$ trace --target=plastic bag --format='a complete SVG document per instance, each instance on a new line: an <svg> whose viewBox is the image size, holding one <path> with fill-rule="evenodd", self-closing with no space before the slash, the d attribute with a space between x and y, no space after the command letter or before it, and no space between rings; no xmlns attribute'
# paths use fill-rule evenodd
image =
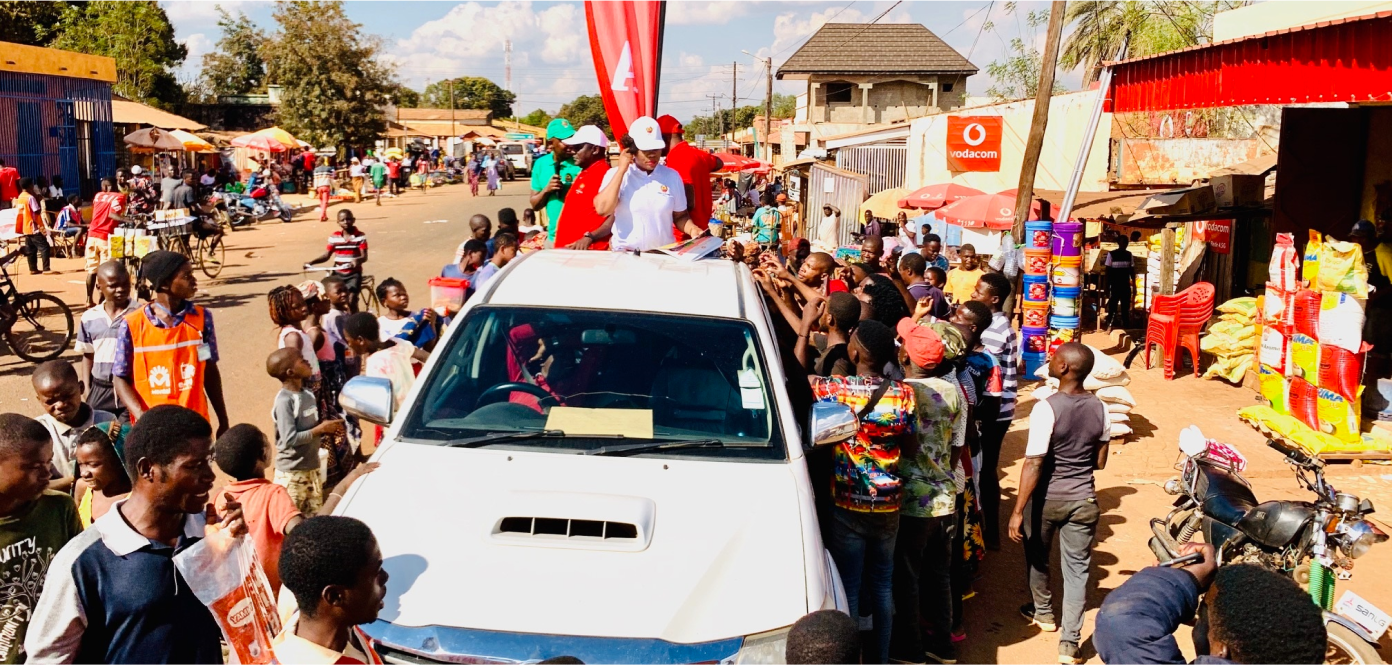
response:
<svg viewBox="0 0 1392 665"><path fill-rule="evenodd" d="M1359 396L1348 399L1328 389L1318 389L1317 408L1321 431L1343 441L1350 442L1357 442L1361 440L1360 427ZM1361 386L1356 392L1361 393Z"/></svg>
<svg viewBox="0 0 1392 665"><path fill-rule="evenodd" d="M1317 285L1320 266L1319 257L1322 245L1322 234L1315 230L1310 230L1308 241L1303 254L1302 279L1309 285Z"/></svg>
<svg viewBox="0 0 1392 665"><path fill-rule="evenodd" d="M1288 374L1288 338L1279 331L1273 328L1263 328L1259 357L1261 363L1274 369L1278 373L1284 375Z"/></svg>
<svg viewBox="0 0 1392 665"><path fill-rule="evenodd" d="M1250 321L1255 317L1257 309L1256 297L1240 297L1228 301L1220 305L1217 309L1219 313L1234 315Z"/></svg>
<svg viewBox="0 0 1392 665"><path fill-rule="evenodd" d="M1133 409L1136 405L1136 401L1132 394L1124 386L1106 386L1095 391L1096 396L1106 404L1123 404Z"/></svg>
<svg viewBox="0 0 1392 665"><path fill-rule="evenodd" d="M1129 424L1130 415L1126 413L1108 412L1108 421L1112 424Z"/></svg>
<svg viewBox="0 0 1392 665"><path fill-rule="evenodd" d="M272 640L281 630L281 623L269 585L252 545L246 538L233 537L224 529L209 535L174 557L176 567L196 597L208 607L220 627L229 651L230 662L245 665L273 662Z"/></svg>
<svg viewBox="0 0 1392 665"><path fill-rule="evenodd" d="M1359 351L1362 341L1362 332L1364 324L1363 302L1349 294L1332 292L1325 292L1322 296L1319 324L1319 334L1317 338L1321 344L1336 346L1355 353Z"/></svg>
<svg viewBox="0 0 1392 665"><path fill-rule="evenodd" d="M1242 355L1220 356L1218 361L1208 367L1203 376L1206 379L1220 378L1234 384L1240 384L1243 378L1252 365L1254 356L1249 352Z"/></svg>
<svg viewBox="0 0 1392 665"><path fill-rule="evenodd" d="M1133 408L1133 406L1125 403L1104 402L1105 409L1110 414L1129 414ZM1117 388L1120 390L1125 390L1125 388Z"/></svg>
<svg viewBox="0 0 1392 665"><path fill-rule="evenodd" d="M1270 282L1283 291L1294 291L1298 286L1299 281L1297 252L1295 248L1293 235L1288 233L1278 233L1276 239L1269 266L1269 276Z"/></svg>
<svg viewBox="0 0 1392 665"><path fill-rule="evenodd" d="M1273 328L1284 334L1289 334L1293 327L1294 313L1294 300L1295 292L1281 289L1272 283L1267 283L1263 301L1263 308L1262 325L1266 328Z"/></svg>
<svg viewBox="0 0 1392 665"><path fill-rule="evenodd" d="M1321 247L1319 273L1319 290L1325 292L1334 291L1349 294L1366 299L1368 291L1368 274L1361 247L1353 242L1326 241Z"/></svg>
<svg viewBox="0 0 1392 665"><path fill-rule="evenodd" d="M1122 423L1110 423L1110 438L1114 439L1123 438L1133 433L1133 429L1128 424Z"/></svg>
<svg viewBox="0 0 1392 665"><path fill-rule="evenodd" d="M1294 293L1292 308L1292 323L1291 330L1317 340L1319 336L1319 320L1322 298L1319 292L1306 289L1301 289Z"/></svg>
<svg viewBox="0 0 1392 665"><path fill-rule="evenodd" d="M1296 378L1290 378L1287 382L1287 388L1285 401L1289 414L1313 430L1320 431L1320 422L1318 410L1318 389L1312 384L1302 379Z"/></svg>
<svg viewBox="0 0 1392 665"><path fill-rule="evenodd" d="M1287 413L1285 402L1285 379L1280 372L1264 365L1259 365L1257 373L1259 385L1259 392L1262 397L1275 412L1283 414Z"/></svg>
<svg viewBox="0 0 1392 665"><path fill-rule="evenodd" d="M1319 357L1318 386L1336 393L1347 399L1353 399L1357 396L1362 382L1364 352L1369 348L1366 344L1359 353L1354 353L1340 347L1329 345L1321 345Z"/></svg>
<svg viewBox="0 0 1392 665"><path fill-rule="evenodd" d="M1291 370L1290 375L1301 378L1309 382L1318 384L1321 366L1320 361L1320 346L1313 338L1300 334L1295 334L1289 337L1289 365Z"/></svg>

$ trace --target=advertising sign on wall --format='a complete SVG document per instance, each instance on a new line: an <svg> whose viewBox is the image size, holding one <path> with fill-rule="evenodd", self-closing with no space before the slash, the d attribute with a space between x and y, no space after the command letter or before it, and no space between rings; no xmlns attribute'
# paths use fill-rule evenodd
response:
<svg viewBox="0 0 1392 665"><path fill-rule="evenodd" d="M968 116L962 117L952 116L947 119L947 169L956 172L996 172L1000 170L1003 121L1000 116Z"/></svg>

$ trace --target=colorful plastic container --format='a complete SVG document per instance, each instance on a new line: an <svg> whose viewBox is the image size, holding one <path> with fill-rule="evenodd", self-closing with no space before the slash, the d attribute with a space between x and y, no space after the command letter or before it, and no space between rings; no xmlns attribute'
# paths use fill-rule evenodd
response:
<svg viewBox="0 0 1392 665"><path fill-rule="evenodd" d="M1030 275L1028 274L1023 276L1023 300L1029 302L1047 302L1049 297L1049 278L1045 275Z"/></svg>
<svg viewBox="0 0 1392 665"><path fill-rule="evenodd" d="M1053 222L1049 221L1037 221L1025 221L1025 230L1024 247L1028 248L1047 249L1051 247L1052 237Z"/></svg>
<svg viewBox="0 0 1392 665"><path fill-rule="evenodd" d="M1022 344L1022 351L1027 354L1033 353L1044 354L1047 350L1047 335L1048 331L1047 327L1023 327L1021 330Z"/></svg>
<svg viewBox="0 0 1392 665"><path fill-rule="evenodd" d="M1081 293L1081 287L1056 287L1054 291L1052 302L1053 314L1057 316L1068 317L1078 316L1079 300Z"/></svg>
<svg viewBox="0 0 1392 665"><path fill-rule="evenodd" d="M1024 362L1025 377L1034 377L1039 368L1045 366L1048 361L1048 357L1046 353L1025 353L1021 355Z"/></svg>
<svg viewBox="0 0 1392 665"><path fill-rule="evenodd" d="M1043 302L1036 302L1024 301L1022 304L1022 326L1036 328L1048 326L1049 312L1049 304L1047 301Z"/></svg>
<svg viewBox="0 0 1392 665"><path fill-rule="evenodd" d="M1027 246L1023 249L1024 259L1024 275L1048 275L1051 261L1051 254L1048 248L1035 248Z"/></svg>
<svg viewBox="0 0 1392 665"><path fill-rule="evenodd" d="M1051 252L1056 256L1081 256L1081 250L1084 231L1084 224L1080 222L1054 222L1052 228Z"/></svg>
<svg viewBox="0 0 1392 665"><path fill-rule="evenodd" d="M433 277L428 282L431 295L431 305L441 316L452 315L460 311L464 303L469 283L468 279Z"/></svg>
<svg viewBox="0 0 1392 665"><path fill-rule="evenodd" d="M1077 340L1079 336L1077 331L1080 321L1078 316L1055 316L1050 317L1048 333L1048 353L1050 357L1058 347L1065 343Z"/></svg>
<svg viewBox="0 0 1392 665"><path fill-rule="evenodd" d="M1081 285L1081 256L1064 257L1054 256L1054 263L1050 273L1050 281L1056 287L1077 287Z"/></svg>

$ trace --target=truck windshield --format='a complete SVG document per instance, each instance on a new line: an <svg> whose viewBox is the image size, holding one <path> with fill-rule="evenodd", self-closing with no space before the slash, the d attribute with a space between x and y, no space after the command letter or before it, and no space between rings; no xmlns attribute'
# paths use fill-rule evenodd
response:
<svg viewBox="0 0 1392 665"><path fill-rule="evenodd" d="M472 309L445 347L435 352L441 354L400 433L410 440L441 445L500 432L550 431L551 436L515 439L501 445L575 453L602 447L647 442L711 442L704 446L685 446L652 454L780 460L786 457L768 376L754 329L746 321L628 312L485 306Z"/></svg>

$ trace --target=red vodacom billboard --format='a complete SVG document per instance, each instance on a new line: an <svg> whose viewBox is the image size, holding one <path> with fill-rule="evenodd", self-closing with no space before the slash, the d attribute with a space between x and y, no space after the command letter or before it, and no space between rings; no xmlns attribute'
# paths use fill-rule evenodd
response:
<svg viewBox="0 0 1392 665"><path fill-rule="evenodd" d="M650 0L588 1L585 5L591 48L600 90L615 139L626 134L628 124L638 117L656 114L659 83L659 66L661 59L665 2Z"/></svg>
<svg viewBox="0 0 1392 665"><path fill-rule="evenodd" d="M1000 170L1003 123L1001 116L969 116L965 117L949 116L947 120L947 167L950 171L961 172L996 172Z"/></svg>

